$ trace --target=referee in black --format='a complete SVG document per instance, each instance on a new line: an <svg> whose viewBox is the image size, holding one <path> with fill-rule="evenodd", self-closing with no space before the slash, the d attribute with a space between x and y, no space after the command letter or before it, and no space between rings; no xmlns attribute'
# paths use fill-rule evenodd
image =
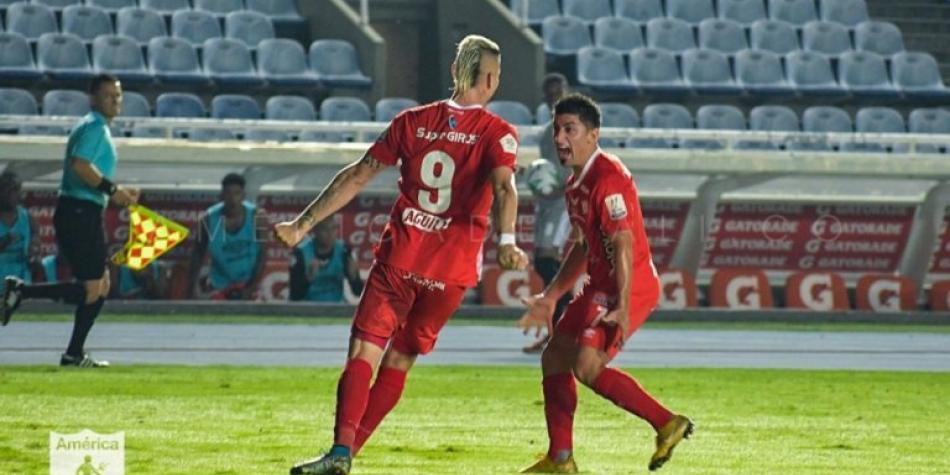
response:
<svg viewBox="0 0 950 475"><path fill-rule="evenodd" d="M107 266L106 243L103 225L103 210L110 200L118 206L127 206L137 202L140 193L137 189L118 186L112 181L115 174L117 159L116 150L110 132L109 123L121 112L122 92L120 81L112 75L102 74L94 78L90 87L91 112L82 117L73 128L67 143L58 202L54 216L55 235L60 254L69 264L76 281L63 283L27 285L18 277L6 276L2 305L4 326L23 299L43 298L58 300L77 305L73 331L68 347L60 360L60 366L93 367L106 367L108 362L95 360L83 351L85 340L109 293L110 282Z"/></svg>

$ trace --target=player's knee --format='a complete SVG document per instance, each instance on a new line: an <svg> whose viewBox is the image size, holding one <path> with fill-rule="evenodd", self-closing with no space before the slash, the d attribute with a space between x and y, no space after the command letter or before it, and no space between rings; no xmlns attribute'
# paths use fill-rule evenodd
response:
<svg viewBox="0 0 950 475"><path fill-rule="evenodd" d="M91 281L84 281L85 293L85 297L84 304L88 305L95 303L101 296L101 284L100 280L95 280Z"/></svg>
<svg viewBox="0 0 950 475"><path fill-rule="evenodd" d="M111 289L111 277L107 268L104 275L100 280L100 298L107 298Z"/></svg>
<svg viewBox="0 0 950 475"><path fill-rule="evenodd" d="M572 369L575 376L581 383L588 387L592 386L602 370L603 370L603 365L599 358L587 356L582 353L575 362Z"/></svg>
<svg viewBox="0 0 950 475"><path fill-rule="evenodd" d="M407 353L393 349L391 349L385 354L383 365L386 367L395 369L406 372L410 370L414 363L418 355L414 353Z"/></svg>

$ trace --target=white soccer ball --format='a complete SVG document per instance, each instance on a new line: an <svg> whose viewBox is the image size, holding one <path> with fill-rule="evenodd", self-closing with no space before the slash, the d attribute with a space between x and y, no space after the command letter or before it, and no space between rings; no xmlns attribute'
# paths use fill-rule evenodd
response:
<svg viewBox="0 0 950 475"><path fill-rule="evenodd" d="M551 161L543 159L538 159L531 163L526 171L525 176L528 187L534 195L538 196L547 197L560 193L564 187L564 177L559 166Z"/></svg>

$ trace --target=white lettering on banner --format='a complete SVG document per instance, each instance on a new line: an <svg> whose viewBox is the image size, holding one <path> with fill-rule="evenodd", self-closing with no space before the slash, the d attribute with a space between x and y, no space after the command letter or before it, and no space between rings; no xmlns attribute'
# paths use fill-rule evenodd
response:
<svg viewBox="0 0 950 475"><path fill-rule="evenodd" d="M674 238L670 237L652 236L648 236L648 241L651 248L663 248L668 247L675 241Z"/></svg>
<svg viewBox="0 0 950 475"><path fill-rule="evenodd" d="M743 203L735 203L730 205L730 209L734 212L741 213L752 213L797 214L801 213L803 208L801 205L791 204L765 204Z"/></svg>
<svg viewBox="0 0 950 475"><path fill-rule="evenodd" d="M799 289L800 297L803 304L810 309L818 311L828 311L833 310L832 278L829 274L808 274L802 280ZM814 290L818 289L817 296Z"/></svg>
<svg viewBox="0 0 950 475"><path fill-rule="evenodd" d="M781 256L763 256L721 255L717 255L712 260L713 267L756 267L779 268L786 266L787 257Z"/></svg>
<svg viewBox="0 0 950 475"><path fill-rule="evenodd" d="M849 216L907 216L912 207L904 206L874 205L838 205L833 207L833 213L838 215Z"/></svg>
<svg viewBox="0 0 950 475"><path fill-rule="evenodd" d="M866 241L826 241L824 244L824 250L828 252L855 253L879 253L884 254L897 252L898 243L894 242Z"/></svg>
<svg viewBox="0 0 950 475"><path fill-rule="evenodd" d="M683 280L683 275L678 272L668 272L660 275L661 288L659 306L660 308L669 309L685 309L688 303L686 291Z"/></svg>
<svg viewBox="0 0 950 475"><path fill-rule="evenodd" d="M653 231L671 231L675 229L677 220L663 216L658 217L644 217L644 225L645 229Z"/></svg>
<svg viewBox="0 0 950 475"><path fill-rule="evenodd" d="M873 310L878 311L900 311L900 283L896 281L886 280L877 280L871 284L868 290L869 303Z"/></svg>
<svg viewBox="0 0 950 475"><path fill-rule="evenodd" d="M726 299L730 308L735 309L761 309L761 302L759 292L759 281L756 277L748 276L741 276L735 278L728 282L726 290Z"/></svg>
<svg viewBox="0 0 950 475"><path fill-rule="evenodd" d="M755 239L724 238L720 242L720 248L724 250L740 250L763 251L791 251L794 244L792 240L777 240Z"/></svg>
<svg viewBox="0 0 950 475"><path fill-rule="evenodd" d="M889 270L891 267L891 258L857 258L835 257L821 257L817 263L818 267L824 269L848 269L871 270Z"/></svg>
<svg viewBox="0 0 950 475"><path fill-rule="evenodd" d="M432 131L428 130L424 127L419 127L416 131L416 138L432 142L439 140L466 145L473 145L478 141L479 135L475 134L468 134L463 132L453 131Z"/></svg>
<svg viewBox="0 0 950 475"><path fill-rule="evenodd" d="M779 233L796 233L798 230L798 222L781 220L726 220L724 227L725 231L730 232L756 232Z"/></svg>
<svg viewBox="0 0 950 475"><path fill-rule="evenodd" d="M847 234L876 235L898 236L902 234L904 227L903 223L847 222L835 222L830 224L829 229L831 233L836 235Z"/></svg>
<svg viewBox="0 0 950 475"><path fill-rule="evenodd" d="M426 232L438 232L447 229L452 220L451 218L445 219L410 207L403 210L402 217L402 222L406 225L411 226Z"/></svg>

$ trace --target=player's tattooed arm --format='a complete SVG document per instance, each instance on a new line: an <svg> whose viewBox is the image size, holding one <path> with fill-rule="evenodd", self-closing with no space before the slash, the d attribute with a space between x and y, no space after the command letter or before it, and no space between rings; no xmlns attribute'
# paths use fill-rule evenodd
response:
<svg viewBox="0 0 950 475"><path fill-rule="evenodd" d="M555 301L568 292L572 290L578 278L587 271L587 246L582 232L580 228L576 226L572 226L571 237L572 244L565 257L562 261L561 266L554 278L544 292L545 295L552 297Z"/></svg>

